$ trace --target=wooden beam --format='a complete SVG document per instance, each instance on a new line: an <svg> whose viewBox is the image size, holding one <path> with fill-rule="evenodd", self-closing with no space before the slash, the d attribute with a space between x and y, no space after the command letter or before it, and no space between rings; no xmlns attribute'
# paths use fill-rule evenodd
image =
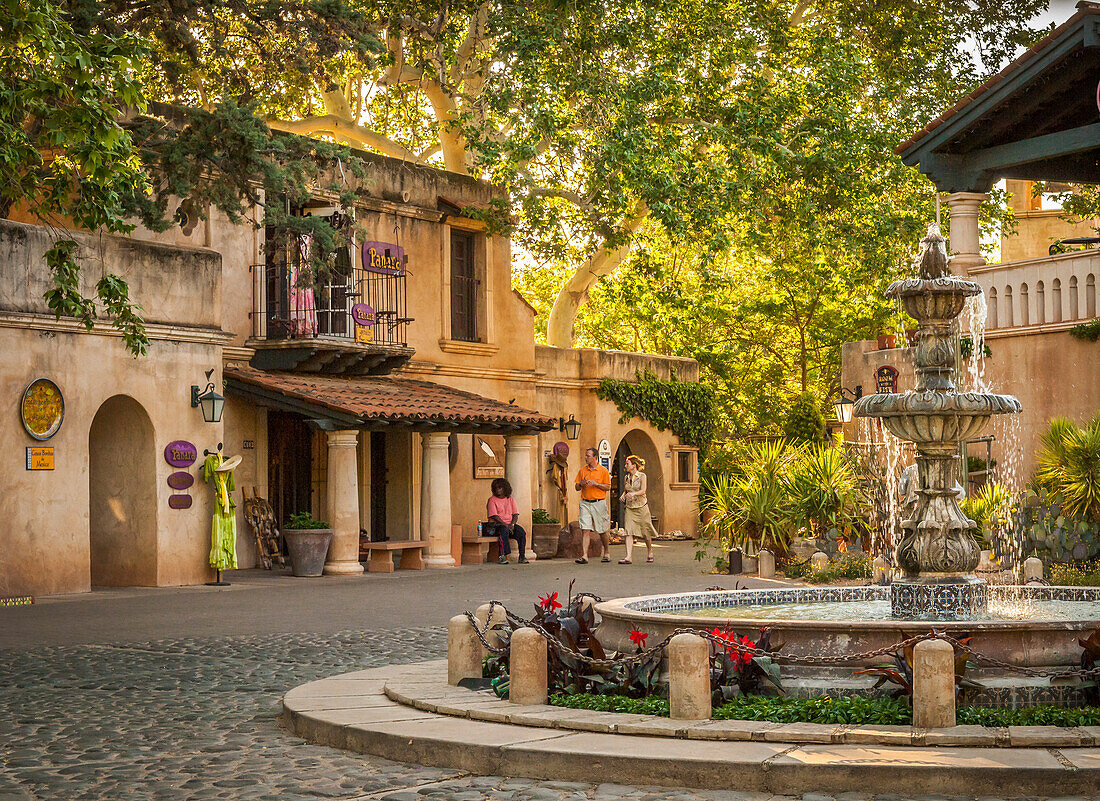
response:
<svg viewBox="0 0 1100 801"><path fill-rule="evenodd" d="M979 172L989 170L1000 172L1007 168L1023 164L1062 157L1100 148L1100 122L1004 144L961 155L961 161L969 171Z"/></svg>

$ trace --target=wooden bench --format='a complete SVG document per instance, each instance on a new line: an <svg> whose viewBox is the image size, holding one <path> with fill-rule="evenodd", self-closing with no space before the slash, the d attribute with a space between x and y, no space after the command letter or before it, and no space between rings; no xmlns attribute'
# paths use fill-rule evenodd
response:
<svg viewBox="0 0 1100 801"><path fill-rule="evenodd" d="M394 572L394 565L391 552L401 551L400 568L405 569L420 570L424 569L424 565L421 551L426 545L425 541L415 540L409 541L387 541L363 543L363 547L371 552L368 564L368 572L382 572L387 573Z"/></svg>
<svg viewBox="0 0 1100 801"><path fill-rule="evenodd" d="M499 542L497 537L493 536L471 537L464 536L462 540L462 555L461 560L462 564L481 564L487 561L496 561L499 557Z"/></svg>

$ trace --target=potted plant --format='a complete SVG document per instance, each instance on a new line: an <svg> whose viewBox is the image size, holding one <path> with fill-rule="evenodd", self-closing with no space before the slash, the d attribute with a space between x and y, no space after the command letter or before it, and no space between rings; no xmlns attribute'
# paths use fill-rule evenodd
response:
<svg viewBox="0 0 1100 801"><path fill-rule="evenodd" d="M294 576L321 576L332 537L333 531L326 522L316 520L308 511L291 515L284 525L281 532L286 542Z"/></svg>
<svg viewBox="0 0 1100 801"><path fill-rule="evenodd" d="M558 547L559 533L562 527L558 520L549 515L545 508L532 509L531 547L539 559L555 558Z"/></svg>

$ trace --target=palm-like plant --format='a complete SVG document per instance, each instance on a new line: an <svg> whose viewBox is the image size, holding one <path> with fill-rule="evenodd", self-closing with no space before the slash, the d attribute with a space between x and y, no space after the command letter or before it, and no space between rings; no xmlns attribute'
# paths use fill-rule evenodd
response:
<svg viewBox="0 0 1100 801"><path fill-rule="evenodd" d="M983 486L977 496L963 500L960 504L964 513L976 523L975 536L983 550L996 550L998 543L1003 542L1014 520L1015 506L1015 499L1011 491L1005 486L991 482Z"/></svg>
<svg viewBox="0 0 1100 801"><path fill-rule="evenodd" d="M843 533L850 533L859 520L859 509L864 500L857 475L845 454L838 448L814 447L788 477L788 490L791 501L790 511L793 522L808 529L812 536L824 537L832 530Z"/></svg>
<svg viewBox="0 0 1100 801"><path fill-rule="evenodd" d="M1052 418L1049 428L1042 436L1043 449L1038 454L1037 479L1049 502L1060 504L1063 512L1071 517L1088 518L1100 523L1100 412L1082 429L1066 418Z"/></svg>
<svg viewBox="0 0 1100 801"><path fill-rule="evenodd" d="M708 532L722 540L724 546L739 546L743 548L750 543L769 548L778 556L785 556L789 549L789 535L785 526L790 516L786 484L792 460L792 451L785 440L771 442L753 443L746 447L740 475L721 474L705 479L702 489L702 508L715 513L707 524Z"/></svg>

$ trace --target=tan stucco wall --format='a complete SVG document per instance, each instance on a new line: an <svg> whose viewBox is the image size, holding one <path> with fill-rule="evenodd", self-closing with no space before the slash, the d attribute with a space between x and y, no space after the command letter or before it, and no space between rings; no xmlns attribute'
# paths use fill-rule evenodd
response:
<svg viewBox="0 0 1100 801"><path fill-rule="evenodd" d="M1010 262L1047 256L1050 247L1056 240L1094 235L1093 230L1100 220L1089 220L1074 224L1064 220L1060 209L1050 209L1028 210L1028 201L1031 195L1028 182L1017 180L1008 180L1005 185L1009 193L1009 205L1017 218L1014 233L1001 238L1001 262Z"/></svg>

